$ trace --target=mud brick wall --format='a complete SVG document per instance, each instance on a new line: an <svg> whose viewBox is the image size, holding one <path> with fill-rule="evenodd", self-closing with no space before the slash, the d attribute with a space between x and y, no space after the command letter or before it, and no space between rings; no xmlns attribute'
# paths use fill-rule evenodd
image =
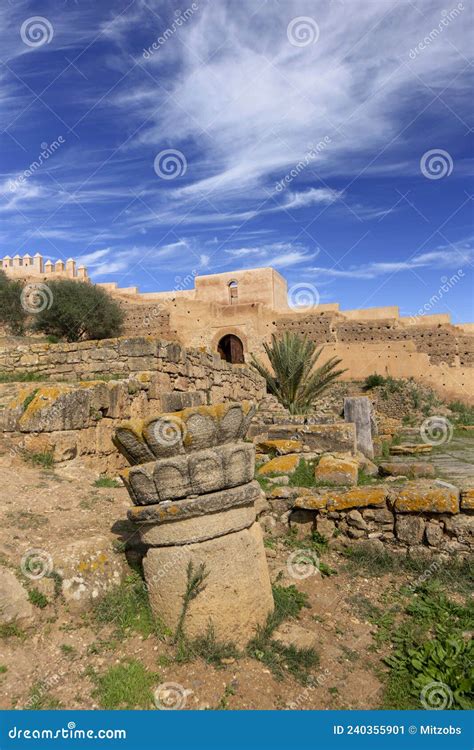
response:
<svg viewBox="0 0 474 750"><path fill-rule="evenodd" d="M418 352L427 353L432 364L446 363L453 366L459 356L459 366L468 367L474 365L474 337L467 335L453 325L441 324L430 327L423 325L413 325L407 326L394 319L366 320L350 320L337 313L318 313L304 316L286 317L275 322L278 334L289 331L307 335L309 339L321 344L328 343L359 343L402 341L413 341Z"/></svg>
<svg viewBox="0 0 474 750"><path fill-rule="evenodd" d="M337 341L333 328L333 324L337 317L334 313L321 313L305 316L292 317L284 316L286 318L275 320L277 335L281 335L285 332L291 332L303 335L307 335L308 339L320 343L328 343Z"/></svg>
<svg viewBox="0 0 474 750"><path fill-rule="evenodd" d="M121 298L118 302L125 313L125 318L122 332L123 336L152 335L165 340L174 341L180 340L177 332L170 327L170 313L165 307L157 302L145 304L137 304Z"/></svg>

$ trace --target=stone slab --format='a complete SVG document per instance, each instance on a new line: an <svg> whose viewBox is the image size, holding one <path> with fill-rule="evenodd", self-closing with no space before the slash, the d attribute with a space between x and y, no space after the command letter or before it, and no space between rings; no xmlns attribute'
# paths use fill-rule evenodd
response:
<svg viewBox="0 0 474 750"><path fill-rule="evenodd" d="M353 454L356 450L356 429L354 423L343 422L331 424L295 425L275 425L268 428L268 439L296 439L301 441L312 450L329 451L349 451Z"/></svg>
<svg viewBox="0 0 474 750"><path fill-rule="evenodd" d="M128 518L136 523L151 524L173 522L181 519L202 516L235 507L242 507L253 503L260 497L261 491L258 482L252 481L247 484L221 491L177 501L168 501L154 505L132 507L128 512Z"/></svg>
<svg viewBox="0 0 474 750"><path fill-rule="evenodd" d="M394 509L399 513L427 512L434 513L459 513L459 508L460 494L459 489L447 483L424 483L408 482L397 495L394 502Z"/></svg>
<svg viewBox="0 0 474 750"><path fill-rule="evenodd" d="M175 523L165 523L150 525L143 525L139 531L141 541L147 545L156 547L197 543L212 539L250 527L256 521L256 513L254 504L205 515L183 519Z"/></svg>
<svg viewBox="0 0 474 750"><path fill-rule="evenodd" d="M355 424L357 449L369 458L374 458L374 450L372 438L372 406L368 397L346 397L344 400L344 417L346 422Z"/></svg>

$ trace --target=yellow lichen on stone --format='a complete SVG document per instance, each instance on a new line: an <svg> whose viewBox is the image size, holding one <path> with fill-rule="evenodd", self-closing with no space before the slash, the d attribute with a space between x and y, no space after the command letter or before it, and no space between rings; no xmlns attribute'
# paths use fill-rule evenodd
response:
<svg viewBox="0 0 474 750"><path fill-rule="evenodd" d="M396 512L421 512L444 513L455 513L459 512L459 491L456 487L429 486L407 483L397 496L394 504Z"/></svg>
<svg viewBox="0 0 474 750"><path fill-rule="evenodd" d="M387 495L386 489L379 487L369 487L365 486L339 492L333 491L327 491L325 495L328 510L341 510L353 508L384 505Z"/></svg>
<svg viewBox="0 0 474 750"><path fill-rule="evenodd" d="M461 498L461 510L474 510L474 489L468 489L462 491Z"/></svg>
<svg viewBox="0 0 474 750"><path fill-rule="evenodd" d="M298 465L300 460L300 455L289 454L291 455L280 456L271 460L259 468L257 472L261 475L264 475L274 473L280 473L289 474L294 472Z"/></svg>
<svg viewBox="0 0 474 750"><path fill-rule="evenodd" d="M345 485L343 484L353 485L357 484L358 472L358 462L349 458L340 458L328 454L322 456L318 464L315 469L315 476L316 480L327 483L338 485Z"/></svg>
<svg viewBox="0 0 474 750"><path fill-rule="evenodd" d="M291 453L297 453L302 451L303 447L303 443L299 440L283 439L269 439L257 443L257 450L266 454L270 454L275 452L280 455L285 455Z"/></svg>
<svg viewBox="0 0 474 750"><path fill-rule="evenodd" d="M327 497L324 495L318 495L311 493L308 494L300 494L295 500L293 507L299 509L313 510L317 510L326 508L327 502Z"/></svg>

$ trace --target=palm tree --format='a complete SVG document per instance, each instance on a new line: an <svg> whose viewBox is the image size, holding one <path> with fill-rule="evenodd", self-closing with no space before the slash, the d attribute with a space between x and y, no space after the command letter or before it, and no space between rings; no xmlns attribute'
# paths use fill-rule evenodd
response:
<svg viewBox="0 0 474 750"><path fill-rule="evenodd" d="M264 342L263 346L271 365L273 373L252 354L251 365L265 378L267 385L267 390L276 397L281 404L288 409L291 414L305 414L310 410L316 398L320 396L345 370L335 370L342 360L335 357L331 358L320 367L314 368L323 348L317 349L314 342L296 333L286 331L279 340L273 333L271 345Z"/></svg>

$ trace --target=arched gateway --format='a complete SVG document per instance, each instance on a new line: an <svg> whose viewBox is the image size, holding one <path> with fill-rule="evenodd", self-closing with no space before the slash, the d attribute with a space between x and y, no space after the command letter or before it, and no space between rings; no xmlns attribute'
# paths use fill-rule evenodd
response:
<svg viewBox="0 0 474 750"><path fill-rule="evenodd" d="M231 363L244 363L244 351L242 342L235 334L228 334L220 338L217 349L222 359L223 359Z"/></svg>

